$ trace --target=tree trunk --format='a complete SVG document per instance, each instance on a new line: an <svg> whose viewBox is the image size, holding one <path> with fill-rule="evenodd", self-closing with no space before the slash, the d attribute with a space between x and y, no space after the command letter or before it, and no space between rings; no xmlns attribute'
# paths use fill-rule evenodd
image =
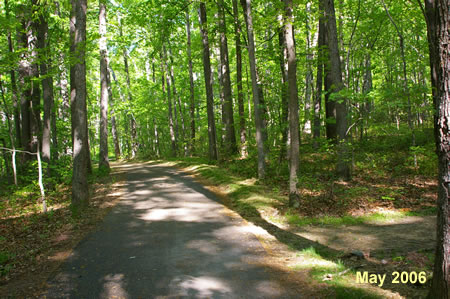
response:
<svg viewBox="0 0 450 299"><path fill-rule="evenodd" d="M31 82L30 73L31 73L29 61L28 48L28 40L27 35L31 28L31 23L28 19L28 9L24 6L20 6L17 8L16 15L18 21L21 25L17 32L17 40L18 48L20 49L18 71L18 85L20 93L21 127L21 143L23 148L27 151L31 151L31 100L30 102L31 94ZM32 159L30 155L25 154L23 159L27 160Z"/></svg>
<svg viewBox="0 0 450 299"><path fill-rule="evenodd" d="M100 122L100 137L99 164L99 168L109 170L108 147L108 101L109 93L108 78L107 44L106 33L106 17L107 13L106 8L106 1L100 0L99 3L99 30L100 38L99 42L100 56Z"/></svg>
<svg viewBox="0 0 450 299"><path fill-rule="evenodd" d="M238 4L237 0L233 0L233 8L234 22L235 38L236 60L236 73L237 93L239 116L240 147L240 153L243 158L248 155L247 149L246 132L246 124L244 108L244 98L242 82L242 55L240 35L241 35L241 29L239 23L239 15Z"/></svg>
<svg viewBox="0 0 450 299"><path fill-rule="evenodd" d="M258 175L259 179L264 179L266 170L265 159L265 155L264 136L265 132L263 114L263 109L261 101L261 97L262 93L259 89L257 70L256 65L255 48L253 28L253 22L251 4L251 0L241 0L241 5L242 5L246 22L248 42L248 48L251 77L255 119L256 139L258 155Z"/></svg>
<svg viewBox="0 0 450 299"><path fill-rule="evenodd" d="M195 155L195 98L194 89L193 70L191 50L191 32L190 25L189 8L186 11L186 21L187 43L187 50L188 60L189 72L190 94L189 112L190 118L190 138L189 147L190 155Z"/></svg>
<svg viewBox="0 0 450 299"><path fill-rule="evenodd" d="M425 15L427 22L427 28L429 47L432 88L433 94L433 102L436 113L434 122L436 146L438 157L438 191L437 236L437 242L434 265L433 277L428 298L450 298L450 232L449 228L450 220L450 207L449 203L450 185L450 133L448 122L450 115L450 50L448 46L450 42L450 36L449 32L450 26L450 0L425 0Z"/></svg>
<svg viewBox="0 0 450 299"><path fill-rule="evenodd" d="M284 26L280 28L278 33L279 37L279 60L281 75L281 115L280 122L281 136L281 141L279 159L280 162L286 158L289 155L286 151L288 140L288 115L289 111L288 100L287 79L288 76L287 71L288 68L287 63L287 52L285 39Z"/></svg>
<svg viewBox="0 0 450 299"><path fill-rule="evenodd" d="M48 73L49 66L51 65L50 58L50 48L48 34L47 12L40 12L38 28L38 47L41 54L39 58L40 62L40 73L42 77L42 84L44 107L44 117L42 135L42 144L41 142L42 150L41 152L42 156L42 160L47 163L51 163L51 113L53 109L54 98L53 89L53 78ZM50 168L46 171L49 172Z"/></svg>
<svg viewBox="0 0 450 299"><path fill-rule="evenodd" d="M307 134L311 134L311 97L313 93L314 88L313 79L313 69L312 62L314 57L311 51L315 47L316 39L315 37L313 41L311 41L311 35L310 20L309 20L311 13L311 2L307 2L306 7L306 35L307 47L306 66L307 70L305 82L305 104L304 108L305 116L305 121L303 131Z"/></svg>
<svg viewBox="0 0 450 299"><path fill-rule="evenodd" d="M15 135L17 147L21 148L22 146L21 141L22 143L21 134L21 128L20 121L21 123L20 114L20 107L18 101L18 92L16 83L16 79L15 70L12 68L10 71L11 88L12 92L12 98L14 110L13 113L14 113ZM10 30L8 27L7 34L9 54L14 54L14 49ZM9 10L8 1L6 0L4 2L5 8L5 12L6 20L9 20Z"/></svg>
<svg viewBox="0 0 450 299"><path fill-rule="evenodd" d="M87 0L71 0L72 6L70 24L70 36L71 42L70 51L76 60L70 67L71 104L72 124L73 162L72 191L72 204L73 210L76 214L79 208L88 205L89 196L87 176L88 172L88 145L87 140L86 89L86 73L85 56Z"/></svg>
<svg viewBox="0 0 450 299"><path fill-rule="evenodd" d="M176 143L180 145L179 132L179 124L177 114L177 109L180 116L181 128L181 143L184 149L185 154L187 150L184 144L184 141L185 131L183 111L182 111L180 95L177 92L175 81L174 66L173 57L172 53L171 48L169 48L170 68L170 76L172 84L174 101L175 126L176 130ZM178 110L177 107L177 103L178 105Z"/></svg>
<svg viewBox="0 0 450 299"><path fill-rule="evenodd" d="M328 75L331 83L330 90L333 93L338 93L343 87L337 36L336 22L334 6L334 0L325 0L325 5L324 5L327 22L327 30L329 57L330 66ZM339 179L350 180L350 169L346 142L347 134L347 112L346 101L345 97L340 99L333 99L336 111L336 117L337 145L337 165L336 169Z"/></svg>
<svg viewBox="0 0 450 299"><path fill-rule="evenodd" d="M290 152L289 169L289 207L299 207L299 193L297 187L297 177L299 165L299 107L297 81L296 68L297 68L295 47L293 23L293 7L292 0L284 0L285 10L284 28L285 42L286 43L288 68L287 72L288 86L289 110L289 128L291 140L289 154Z"/></svg>
<svg viewBox="0 0 450 299"><path fill-rule="evenodd" d="M222 81L222 86L224 97L225 142L225 149L226 155L231 155L237 153L237 149L233 113L233 108L231 84L227 38L226 33L225 6L224 0L219 0L218 3L219 21L220 43L220 70Z"/></svg>
<svg viewBox="0 0 450 299"><path fill-rule="evenodd" d="M42 133L41 108L41 94L39 82L39 68L38 39L39 25L38 21L34 19L34 15L38 12L36 10L37 4L37 0L32 1L33 6L32 11L32 23L31 30L28 31L28 45L30 52L30 59L29 63L31 63L30 71L31 81L31 122L30 120L32 137L31 142L31 152L37 152L37 147L39 143L39 138Z"/></svg>
<svg viewBox="0 0 450 299"><path fill-rule="evenodd" d="M168 108L168 112L169 128L170 132L172 156L175 157L177 156L177 143L173 119L172 103L171 88L171 84L169 70L167 61L167 57L165 49L163 46L163 51L165 52L161 54L162 73L163 79L162 77L163 83L163 93L165 93L164 78L167 85L167 94Z"/></svg>
<svg viewBox="0 0 450 299"><path fill-rule="evenodd" d="M207 101L208 132L209 144L209 160L217 160L218 157L216 143L216 132L214 116L214 108L213 85L213 80L211 72L210 53L208 35L207 20L206 7L205 2L200 2L199 15L199 20L201 33L202 37L203 53L203 63L205 82Z"/></svg>
<svg viewBox="0 0 450 299"><path fill-rule="evenodd" d="M129 122L130 127L131 131L131 157L133 158L135 157L137 153L138 145L136 135L137 135L136 126L136 121L132 112L128 112L127 118L125 121ZM124 68L126 76L127 87L128 93L128 99L131 106L133 102L133 98L131 90L131 82L129 72L128 59L128 55L126 47L124 47L123 50L123 54ZM122 30L122 24L119 15L119 34L122 38L123 35Z"/></svg>
<svg viewBox="0 0 450 299"><path fill-rule="evenodd" d="M314 112L313 135L314 141L313 146L316 151L319 147L319 142L321 127L321 118L320 120L322 97L323 78L324 62L324 58L325 36L324 17L321 13L319 19L318 32L317 65L316 85L316 89L314 97ZM319 2L320 10L323 10L322 3L323 2Z"/></svg>
<svg viewBox="0 0 450 299"><path fill-rule="evenodd" d="M111 69L109 65L108 64L107 77L108 95L110 108L111 126L111 134L113 138L114 147L115 155L116 160L119 160L121 157L121 150L119 140L119 133L117 128L116 119L114 108L112 92L111 79Z"/></svg>

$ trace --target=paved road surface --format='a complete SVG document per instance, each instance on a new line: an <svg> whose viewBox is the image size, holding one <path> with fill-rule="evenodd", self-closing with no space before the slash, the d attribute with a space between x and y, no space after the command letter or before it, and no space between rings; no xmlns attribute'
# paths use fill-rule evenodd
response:
<svg viewBox="0 0 450 299"><path fill-rule="evenodd" d="M203 187L175 169L156 164L135 164L122 166L127 172L128 188L123 200L105 217L104 222L75 248L73 254L62 266L57 274L48 282L50 286L46 294L46 298L299 298L301 294L294 288L285 286L271 270L261 265L265 251L255 236L245 230L240 220L229 217L217 198Z"/></svg>

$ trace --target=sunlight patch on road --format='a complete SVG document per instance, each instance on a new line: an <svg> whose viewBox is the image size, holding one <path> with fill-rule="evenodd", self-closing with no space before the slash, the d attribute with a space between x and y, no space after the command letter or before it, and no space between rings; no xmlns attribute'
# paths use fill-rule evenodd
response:
<svg viewBox="0 0 450 299"><path fill-rule="evenodd" d="M173 285L174 283L181 293L180 296L192 296L194 293L196 298L208 298L216 296L221 293L222 295L231 293L231 287L227 283L223 281L213 277L204 276L196 277L188 276L184 279L179 277L174 279L172 283Z"/></svg>
<svg viewBox="0 0 450 299"><path fill-rule="evenodd" d="M123 299L130 298L128 294L124 288L124 284L123 280L124 278L124 274L109 274L104 277L103 291L100 297L103 298L119 298Z"/></svg>

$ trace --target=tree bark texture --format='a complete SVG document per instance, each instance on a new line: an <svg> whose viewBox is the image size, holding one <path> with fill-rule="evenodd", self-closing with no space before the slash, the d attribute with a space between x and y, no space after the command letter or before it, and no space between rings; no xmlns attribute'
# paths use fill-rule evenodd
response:
<svg viewBox="0 0 450 299"><path fill-rule="evenodd" d="M189 150L191 156L195 153L195 96L194 89L193 68L191 50L191 32L190 23L189 8L186 11L186 21L187 43L187 54L188 58L189 76L189 82L190 100L189 104L190 126L190 135Z"/></svg>
<svg viewBox="0 0 450 299"><path fill-rule="evenodd" d="M348 151L346 143L347 135L347 115L346 98L337 98L336 94L343 88L343 84L342 77L338 44L335 13L334 4L334 0L325 0L324 6L327 23L328 50L329 54L329 61L330 65L328 73L331 85L330 90L335 97L331 99L334 103L336 111L337 150L337 161L336 172L339 179L350 180L350 169L348 155Z"/></svg>
<svg viewBox="0 0 450 299"><path fill-rule="evenodd" d="M251 0L241 0L242 5L246 22L248 43L248 48L250 68L250 72L252 84L252 89L254 109L255 121L256 139L258 155L258 179L264 179L266 170L265 160L264 131L263 107L261 101L262 92L260 92L259 88L256 64L255 49L253 26L253 21L251 5Z"/></svg>
<svg viewBox="0 0 450 299"><path fill-rule="evenodd" d="M230 73L228 49L228 45L226 33L225 6L224 0L219 0L218 3L219 20L220 42L220 71L222 82L222 86L224 97L224 110L223 108L225 125L225 151L227 155L233 154L237 153L237 149L233 113L233 106Z"/></svg>
<svg viewBox="0 0 450 299"><path fill-rule="evenodd" d="M50 49L48 33L48 24L46 18L46 12L40 12L38 28L38 47L40 51L40 73L42 77L42 84L44 108L42 139L41 145L42 147L42 160L47 163L50 163L51 159L51 116L54 102L53 83L53 79L49 71L49 66L51 65L50 58Z"/></svg>
<svg viewBox="0 0 450 299"><path fill-rule="evenodd" d="M289 154L290 152L289 167L289 206L298 208L299 204L299 193L297 187L297 179L299 164L299 105L296 68L297 68L295 47L293 23L293 13L292 15L293 5L292 0L284 0L285 10L284 30L287 55L287 63L288 67L287 71L288 87L289 109L289 128L291 140Z"/></svg>
<svg viewBox="0 0 450 299"><path fill-rule="evenodd" d="M233 0L233 6L234 24L235 38L236 60L236 75L237 95L239 114L239 124L240 146L240 151L241 157L246 157L248 154L247 150L247 146L246 135L247 137L246 129L246 125L244 105L244 98L242 82L242 57L241 42L240 38L241 34L241 28L239 24L239 15L238 4L237 0Z"/></svg>
<svg viewBox="0 0 450 299"><path fill-rule="evenodd" d="M314 115L313 130L313 134L314 144L313 142L314 149L318 149L319 145L318 141L320 137L321 125L321 120L320 116L321 112L322 94L323 86L324 54L325 41L324 36L325 34L324 17L322 13L319 18L318 40L317 57L317 67L316 84L316 88L314 98Z"/></svg>
<svg viewBox="0 0 450 299"><path fill-rule="evenodd" d="M74 57L75 61L71 64L70 71L70 88L72 124L73 162L72 191L72 205L75 210L88 204L89 197L87 176L88 172L88 151L86 103L86 72L85 57L86 25L87 0L71 0L72 7L70 21L70 33L71 45L70 50Z"/></svg>
<svg viewBox="0 0 450 299"><path fill-rule="evenodd" d="M214 116L213 80L211 72L210 53L208 36L207 21L206 7L205 2L201 2L199 10L199 20L201 33L202 37L203 53L203 63L207 103L208 130L209 148L209 159L213 160L217 160L218 156L217 154L216 139L216 132Z"/></svg>
<svg viewBox="0 0 450 299"><path fill-rule="evenodd" d="M437 203L438 207L437 218L437 240L435 256L433 276L430 291L427 298L450 298L450 232L449 228L450 220L450 207L449 203L450 191L450 128L449 124L450 114L450 25L450 0L425 0L425 15L427 23L427 28L430 57L431 78L433 90L433 102L436 114L434 120L436 146L438 157L438 199Z"/></svg>
<svg viewBox="0 0 450 299"><path fill-rule="evenodd" d="M106 2L103 0L99 0L99 30L100 38L99 42L100 54L100 129L99 168L110 169L108 155L108 102L109 98L108 73L107 47L106 30L106 17L107 13L106 8Z"/></svg>

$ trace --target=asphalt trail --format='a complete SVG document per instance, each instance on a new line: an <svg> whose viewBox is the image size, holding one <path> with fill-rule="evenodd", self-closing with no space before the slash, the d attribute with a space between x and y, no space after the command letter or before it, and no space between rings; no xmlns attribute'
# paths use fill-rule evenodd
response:
<svg viewBox="0 0 450 299"><path fill-rule="evenodd" d="M118 166L127 172L127 191L122 200L105 218L96 231L92 232L74 249L73 253L54 276L48 282L49 288L45 294L46 298L300 298L299 290L285 286L270 268L262 265L266 253L256 237L246 230L241 220L228 216L219 200L209 191L176 169L156 164L135 164Z"/></svg>

